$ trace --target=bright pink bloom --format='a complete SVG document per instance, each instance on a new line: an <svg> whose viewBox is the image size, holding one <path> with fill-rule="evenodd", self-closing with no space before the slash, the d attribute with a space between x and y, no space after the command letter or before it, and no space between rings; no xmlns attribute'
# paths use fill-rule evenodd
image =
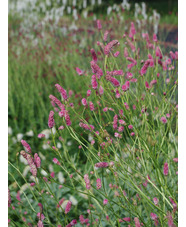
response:
<svg viewBox="0 0 186 227"><path fill-rule="evenodd" d="M77 67L76 68L76 72L80 75L84 74L83 73L83 71Z"/></svg>
<svg viewBox="0 0 186 227"><path fill-rule="evenodd" d="M132 221L130 219L130 217L126 217L122 219L125 221L128 222Z"/></svg>
<svg viewBox="0 0 186 227"><path fill-rule="evenodd" d="M37 212L37 217L41 220L43 221L45 218L44 214L42 214L39 212L38 214Z"/></svg>
<svg viewBox="0 0 186 227"><path fill-rule="evenodd" d="M53 178L55 177L55 172L53 172L49 175Z"/></svg>
<svg viewBox="0 0 186 227"><path fill-rule="evenodd" d="M87 90L87 96L88 98L91 94L91 90Z"/></svg>
<svg viewBox="0 0 186 227"><path fill-rule="evenodd" d="M123 132L124 130L124 126L119 126L118 128L118 132Z"/></svg>
<svg viewBox="0 0 186 227"><path fill-rule="evenodd" d="M83 106L87 106L87 101L84 97L81 101Z"/></svg>
<svg viewBox="0 0 186 227"><path fill-rule="evenodd" d="M106 205L108 202L108 200L106 199L103 200L103 205Z"/></svg>
<svg viewBox="0 0 186 227"><path fill-rule="evenodd" d="M23 145L28 153L31 153L31 148L29 144L24 140L21 140L22 145Z"/></svg>
<svg viewBox="0 0 186 227"><path fill-rule="evenodd" d="M133 126L131 125L128 126L129 129L133 129Z"/></svg>
<svg viewBox="0 0 186 227"><path fill-rule="evenodd" d="M93 61L95 61L96 64L97 61L97 57L96 53L94 49L91 49L90 51L92 55Z"/></svg>
<svg viewBox="0 0 186 227"><path fill-rule="evenodd" d="M105 56L106 55L108 55L113 47L119 43L118 40L113 40L107 44L104 49Z"/></svg>
<svg viewBox="0 0 186 227"><path fill-rule="evenodd" d="M118 90L116 90L116 98L120 98L120 94Z"/></svg>
<svg viewBox="0 0 186 227"><path fill-rule="evenodd" d="M178 158L173 158L174 163L175 162L178 162Z"/></svg>
<svg viewBox="0 0 186 227"><path fill-rule="evenodd" d="M53 102L58 105L61 110L64 110L65 109L64 105L59 101L61 100L58 100L55 96L51 95L49 95L49 97L51 100Z"/></svg>
<svg viewBox="0 0 186 227"><path fill-rule="evenodd" d="M153 34L153 41L156 42L158 41L157 38L156 34Z"/></svg>
<svg viewBox="0 0 186 227"><path fill-rule="evenodd" d="M141 69L140 71L141 75L144 75L146 72L150 64L150 60L148 59L149 60L145 61L145 63Z"/></svg>
<svg viewBox="0 0 186 227"><path fill-rule="evenodd" d="M57 87L58 92L60 92L64 100L67 100L68 97L67 96L66 90L62 88L59 84L55 84L56 89Z"/></svg>
<svg viewBox="0 0 186 227"><path fill-rule="evenodd" d="M136 134L133 132L132 131L130 135L133 136Z"/></svg>
<svg viewBox="0 0 186 227"><path fill-rule="evenodd" d="M49 117L48 120L48 126L49 128L53 128L55 124L54 117L54 111L50 111Z"/></svg>
<svg viewBox="0 0 186 227"><path fill-rule="evenodd" d="M169 169L168 164L169 163L165 163L164 165L164 169L163 172L166 177L168 174Z"/></svg>
<svg viewBox="0 0 186 227"><path fill-rule="evenodd" d="M100 168L106 168L110 165L106 162L100 162L98 163L97 164L96 162L95 167Z"/></svg>
<svg viewBox="0 0 186 227"><path fill-rule="evenodd" d="M59 208L63 203L65 199L63 198L62 198L57 205L57 208Z"/></svg>
<svg viewBox="0 0 186 227"><path fill-rule="evenodd" d="M69 213L71 208L72 203L73 202L69 201L68 202L65 209L65 214Z"/></svg>
<svg viewBox="0 0 186 227"><path fill-rule="evenodd" d="M148 90L150 87L148 82L146 80L145 85Z"/></svg>
<svg viewBox="0 0 186 227"><path fill-rule="evenodd" d="M44 227L43 223L40 219L37 224L37 227Z"/></svg>
<svg viewBox="0 0 186 227"><path fill-rule="evenodd" d="M177 205L171 197L169 197L170 200L173 206L173 211L174 213L177 209Z"/></svg>

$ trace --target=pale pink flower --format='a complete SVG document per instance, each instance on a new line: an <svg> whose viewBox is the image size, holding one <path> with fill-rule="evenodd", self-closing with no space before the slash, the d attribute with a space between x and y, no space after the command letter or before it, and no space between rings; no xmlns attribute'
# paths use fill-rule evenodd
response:
<svg viewBox="0 0 186 227"><path fill-rule="evenodd" d="M57 208L59 208L63 203L65 199L63 198L61 199L60 200L58 204L57 203Z"/></svg>
<svg viewBox="0 0 186 227"><path fill-rule="evenodd" d="M24 140L21 140L22 145L23 145L28 153L31 153L31 148L29 144Z"/></svg>
<svg viewBox="0 0 186 227"><path fill-rule="evenodd" d="M125 58L128 57L129 53L128 55L128 50L126 46L124 49L124 56Z"/></svg>
<svg viewBox="0 0 186 227"><path fill-rule="evenodd" d="M62 125L57 129L59 130L63 130L64 128L64 126Z"/></svg>
<svg viewBox="0 0 186 227"><path fill-rule="evenodd" d="M60 165L60 163L57 158L53 158L53 162L58 165Z"/></svg>
<svg viewBox="0 0 186 227"><path fill-rule="evenodd" d="M101 183L101 179L99 178L96 180L97 184L96 185L97 189L101 189L102 185Z"/></svg>
<svg viewBox="0 0 186 227"><path fill-rule="evenodd" d="M37 224L37 227L44 227L43 223L40 219Z"/></svg>
<svg viewBox="0 0 186 227"><path fill-rule="evenodd" d="M65 111L65 120L68 127L69 125L70 127L71 123L70 117L67 111Z"/></svg>
<svg viewBox="0 0 186 227"><path fill-rule="evenodd" d="M129 129L133 129L133 126L131 125L128 126Z"/></svg>
<svg viewBox="0 0 186 227"><path fill-rule="evenodd" d="M106 205L108 202L108 200L106 199L103 200L103 205Z"/></svg>
<svg viewBox="0 0 186 227"><path fill-rule="evenodd" d="M99 31L100 29L101 31L102 27L100 20L97 20L97 27Z"/></svg>
<svg viewBox="0 0 186 227"><path fill-rule="evenodd" d="M18 191L16 197L18 201L21 201L20 195L20 191Z"/></svg>
<svg viewBox="0 0 186 227"><path fill-rule="evenodd" d="M115 54L114 52L114 57L118 57L120 53L118 50Z"/></svg>
<svg viewBox="0 0 186 227"><path fill-rule="evenodd" d="M131 25L129 35L130 38L134 38L133 37L136 33L135 27L133 22L131 22Z"/></svg>
<svg viewBox="0 0 186 227"><path fill-rule="evenodd" d="M106 30L104 34L104 37L103 39L106 43L107 39L109 32Z"/></svg>
<svg viewBox="0 0 186 227"><path fill-rule="evenodd" d="M156 34L153 34L153 41L156 42L158 41L157 38Z"/></svg>
<svg viewBox="0 0 186 227"><path fill-rule="evenodd" d="M117 129L118 126L117 125L118 118L118 115L115 115L113 118L113 127L116 131Z"/></svg>
<svg viewBox="0 0 186 227"><path fill-rule="evenodd" d="M44 138L45 136L45 134L40 133L39 135L38 133L38 138Z"/></svg>
<svg viewBox="0 0 186 227"><path fill-rule="evenodd" d="M84 74L83 73L83 71L77 67L76 68L76 72L80 75Z"/></svg>
<svg viewBox="0 0 186 227"><path fill-rule="evenodd" d="M141 225L138 218L136 217L134 218L135 226L136 227L141 227Z"/></svg>
<svg viewBox="0 0 186 227"><path fill-rule="evenodd" d="M104 91L103 87L100 85L99 92L100 95L103 95Z"/></svg>
<svg viewBox="0 0 186 227"><path fill-rule="evenodd" d="M159 198L155 197L153 199L154 204L157 205L158 205L159 200L157 199Z"/></svg>

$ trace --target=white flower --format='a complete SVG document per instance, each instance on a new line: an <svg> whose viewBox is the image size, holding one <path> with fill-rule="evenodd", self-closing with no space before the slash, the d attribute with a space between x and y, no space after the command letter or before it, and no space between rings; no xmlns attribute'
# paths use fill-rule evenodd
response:
<svg viewBox="0 0 186 227"><path fill-rule="evenodd" d="M40 152L38 152L39 156L42 160L46 160L46 157Z"/></svg>
<svg viewBox="0 0 186 227"><path fill-rule="evenodd" d="M29 179L29 180L39 184L39 181L37 177L35 179L35 177L31 175Z"/></svg>
<svg viewBox="0 0 186 227"><path fill-rule="evenodd" d="M10 127L8 127L8 134L11 135L12 135L12 128Z"/></svg>
<svg viewBox="0 0 186 227"><path fill-rule="evenodd" d="M28 165L28 163L26 159L21 155L19 156L20 162L21 162L25 164L26 165Z"/></svg>
<svg viewBox="0 0 186 227"><path fill-rule="evenodd" d="M20 194L21 194L28 188L28 184L26 183L23 185L22 186L20 189Z"/></svg>
<svg viewBox="0 0 186 227"><path fill-rule="evenodd" d="M52 133L55 134L56 132L56 130L54 126L52 129Z"/></svg>
<svg viewBox="0 0 186 227"><path fill-rule="evenodd" d="M23 134L22 133L18 133L17 136L17 140L20 141L22 140L23 136Z"/></svg>
<svg viewBox="0 0 186 227"><path fill-rule="evenodd" d="M62 146L60 142L57 142L57 147L59 150Z"/></svg>
<svg viewBox="0 0 186 227"><path fill-rule="evenodd" d="M62 172L59 172L58 175L58 179L61 184L63 184L65 181L65 179Z"/></svg>
<svg viewBox="0 0 186 227"><path fill-rule="evenodd" d="M68 141L67 144L69 146L73 145L72 144L72 141Z"/></svg>
<svg viewBox="0 0 186 227"><path fill-rule="evenodd" d="M17 139L14 137L12 137L12 141L14 145L15 144L17 143Z"/></svg>
<svg viewBox="0 0 186 227"><path fill-rule="evenodd" d="M52 164L48 164L50 165L48 167L50 172L54 172L54 170Z"/></svg>
<svg viewBox="0 0 186 227"><path fill-rule="evenodd" d="M47 176L49 174L44 170L42 168L41 173L43 176Z"/></svg>
<svg viewBox="0 0 186 227"><path fill-rule="evenodd" d="M24 168L24 170L23 170L23 175L25 177L30 170L30 166L28 165ZM28 162L26 161L26 162ZM21 155L22 156L22 155ZM25 160L26 160L26 159Z"/></svg>
<svg viewBox="0 0 186 227"><path fill-rule="evenodd" d="M75 197L71 195L69 199L72 203L75 207L78 203L78 202L75 198Z"/></svg>
<svg viewBox="0 0 186 227"><path fill-rule="evenodd" d="M31 130L27 132L26 131L26 135L30 137L34 136L34 134L32 130Z"/></svg>

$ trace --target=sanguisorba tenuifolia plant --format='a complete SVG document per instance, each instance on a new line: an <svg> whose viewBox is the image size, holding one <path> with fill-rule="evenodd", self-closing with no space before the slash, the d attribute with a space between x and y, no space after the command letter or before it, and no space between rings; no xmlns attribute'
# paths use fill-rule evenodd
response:
<svg viewBox="0 0 186 227"><path fill-rule="evenodd" d="M26 150L19 153L27 160L34 181L27 185L31 193L22 192L27 201L23 205L18 192L17 197L19 201L23 222L31 226L37 221L37 226L75 226L170 226L176 226L178 221L177 208L178 189L177 182L177 154L177 114L178 110L177 99L177 68L178 52L172 52L164 56L158 44L156 35L143 34L143 46L139 47L134 24L132 22L129 33L123 35L120 40L109 40L109 31L103 31L100 21L96 21L102 40L97 42L101 55L97 55L95 50L91 48L92 59L90 63L89 84L82 83L82 99L77 103L61 85L57 84L55 86L59 93L58 97L49 94L50 101L53 107L49 113L48 126L51 130L52 140L47 142L51 148L51 162L53 171L47 174L47 170L44 166L46 161L41 161L37 153L34 154L27 142L22 140L22 144ZM70 135L77 147L73 152L69 152L66 139L64 140L66 134ZM9 191L9 207L18 215L13 203L13 192ZM76 69L79 80L84 80L83 71L79 65ZM25 218L22 211L26 206L33 218ZM38 138L45 140L45 134L39 134ZM63 172L64 180L60 179L59 172ZM62 144L61 149L57 145L59 140ZM45 169L46 177L41 175ZM27 179L23 177L26 183Z"/></svg>

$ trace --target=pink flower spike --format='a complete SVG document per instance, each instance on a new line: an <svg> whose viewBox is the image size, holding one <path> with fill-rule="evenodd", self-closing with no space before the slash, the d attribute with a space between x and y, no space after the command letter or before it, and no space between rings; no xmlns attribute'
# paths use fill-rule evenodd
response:
<svg viewBox="0 0 186 227"><path fill-rule="evenodd" d="M169 169L168 164L169 163L165 163L164 165L164 169L163 172L166 177L168 174Z"/></svg>
<svg viewBox="0 0 186 227"><path fill-rule="evenodd" d="M28 153L31 153L31 148L29 144L24 140L21 140L22 145L23 145Z"/></svg>
<svg viewBox="0 0 186 227"><path fill-rule="evenodd" d="M156 34L153 34L153 41L156 42L158 41L157 38Z"/></svg>
<svg viewBox="0 0 186 227"><path fill-rule="evenodd" d="M77 220L75 219L70 222L71 226L75 226L73 225L77 224Z"/></svg>
<svg viewBox="0 0 186 227"><path fill-rule="evenodd" d="M100 20L97 20L97 27L99 31L100 29L101 31L102 27Z"/></svg>
<svg viewBox="0 0 186 227"><path fill-rule="evenodd" d="M101 179L99 178L96 180L97 184L96 185L97 189L101 189L102 185L101 183Z"/></svg>
<svg viewBox="0 0 186 227"><path fill-rule="evenodd" d="M76 72L80 75L84 74L83 73L83 71L77 67L76 68Z"/></svg>
<svg viewBox="0 0 186 227"><path fill-rule="evenodd" d="M55 173L53 172L49 175L53 178L55 177Z"/></svg>
<svg viewBox="0 0 186 227"><path fill-rule="evenodd" d="M107 39L109 32L107 31L105 31L103 40L104 40L106 43Z"/></svg>
<svg viewBox="0 0 186 227"><path fill-rule="evenodd" d="M133 126L131 125L128 126L129 129L133 129Z"/></svg>
<svg viewBox="0 0 186 227"><path fill-rule="evenodd" d="M100 95L103 95L104 91L103 87L100 85L99 92Z"/></svg>
<svg viewBox="0 0 186 227"><path fill-rule="evenodd" d="M37 153L35 153L34 156L34 162L37 168L40 168L41 164L41 160Z"/></svg>
<svg viewBox="0 0 186 227"><path fill-rule="evenodd" d="M72 203L73 202L69 201L68 202L65 209L65 214L69 213L71 208Z"/></svg>
<svg viewBox="0 0 186 227"><path fill-rule="evenodd" d="M119 43L118 40L113 40L107 44L104 49L104 51L105 55L109 55L110 52L113 47Z"/></svg>
<svg viewBox="0 0 186 227"><path fill-rule="evenodd" d="M136 227L141 227L141 225L138 218L136 217L134 218L135 226Z"/></svg>
<svg viewBox="0 0 186 227"><path fill-rule="evenodd" d="M49 128L53 128L53 127L55 124L54 117L53 119L54 113L54 111L50 111L48 121L48 126Z"/></svg>
<svg viewBox="0 0 186 227"><path fill-rule="evenodd" d="M146 80L145 85L148 90L150 87L148 82Z"/></svg>
<svg viewBox="0 0 186 227"><path fill-rule="evenodd" d="M90 101L89 104L90 110L93 111L94 111L94 106L93 102Z"/></svg>
<svg viewBox="0 0 186 227"><path fill-rule="evenodd" d="M106 168L110 165L106 162L100 162L98 163L97 164L96 162L95 167L100 168Z"/></svg>
<svg viewBox="0 0 186 227"><path fill-rule="evenodd" d="M90 51L92 55L93 61L95 61L96 64L97 61L97 57L96 53L94 49L91 49Z"/></svg>
<svg viewBox="0 0 186 227"><path fill-rule="evenodd" d="M92 86L93 89L97 89L98 85L96 78L95 74L94 76L93 74L91 82Z"/></svg>
<svg viewBox="0 0 186 227"><path fill-rule="evenodd" d="M68 97L67 96L66 90L62 88L59 84L55 84L56 89L57 87L58 92L60 92L64 100L67 100Z"/></svg>
<svg viewBox="0 0 186 227"><path fill-rule="evenodd" d="M158 205L159 200L157 199L159 198L155 197L153 199L154 204L157 205Z"/></svg>

